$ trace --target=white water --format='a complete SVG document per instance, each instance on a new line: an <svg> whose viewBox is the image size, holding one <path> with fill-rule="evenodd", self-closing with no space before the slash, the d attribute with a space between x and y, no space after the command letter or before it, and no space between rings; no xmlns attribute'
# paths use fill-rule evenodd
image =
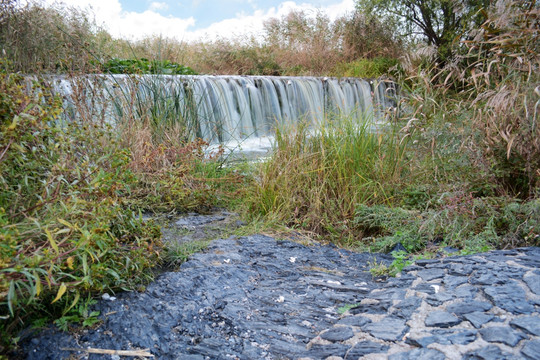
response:
<svg viewBox="0 0 540 360"><path fill-rule="evenodd" d="M255 76L193 76L145 75L136 77L123 75L92 75L73 79L57 77L52 80L54 90L63 96L67 116L97 116L108 122L137 118L144 114L158 122L168 121L186 123L191 131L191 137L199 137L214 145L219 144L229 148L239 147L244 151L263 151L271 147L274 130L277 125L295 123L302 119L314 125L320 122L326 117L341 115L356 117L360 122L367 118L382 119L381 112L394 105L395 89L393 83L382 81L369 81L353 78L279 77Z"/></svg>

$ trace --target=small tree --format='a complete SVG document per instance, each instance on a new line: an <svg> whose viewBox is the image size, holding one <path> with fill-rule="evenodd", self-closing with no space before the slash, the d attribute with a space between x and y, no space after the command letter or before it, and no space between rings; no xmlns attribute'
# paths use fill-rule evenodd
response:
<svg viewBox="0 0 540 360"><path fill-rule="evenodd" d="M415 42L420 37L429 45L437 47L439 64L444 64L454 54L456 49L455 45L467 37L472 29L479 26L485 19L481 10L487 8L490 4L491 0L357 0L357 9L369 16L376 17L397 28L402 35Z"/></svg>

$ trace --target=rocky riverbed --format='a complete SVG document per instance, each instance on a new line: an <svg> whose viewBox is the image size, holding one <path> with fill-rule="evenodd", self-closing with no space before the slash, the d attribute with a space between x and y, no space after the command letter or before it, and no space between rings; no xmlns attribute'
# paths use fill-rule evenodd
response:
<svg viewBox="0 0 540 360"><path fill-rule="evenodd" d="M372 278L368 268L376 262L389 264L393 258L386 255L350 252L330 245L303 245L290 240L281 241L262 235L214 240L205 251L194 255L175 272L164 272L142 292L121 293L100 301L96 306L102 321L97 327L67 334L50 328L24 343L26 359L118 359L122 356L106 350L136 351L162 359L461 359L540 359L540 248L525 248L459 257L443 257L431 260L420 260L405 269L399 277L382 280ZM231 226L241 225L220 214L207 217L194 215L179 220L173 225L186 233L177 236L170 228L166 232L168 241L191 241L198 232L207 233L214 224L225 221Z"/></svg>

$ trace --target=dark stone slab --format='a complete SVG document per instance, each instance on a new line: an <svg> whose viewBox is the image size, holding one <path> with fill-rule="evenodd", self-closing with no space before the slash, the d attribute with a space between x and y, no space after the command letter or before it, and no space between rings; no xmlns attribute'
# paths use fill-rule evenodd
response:
<svg viewBox="0 0 540 360"><path fill-rule="evenodd" d="M362 327L362 330L369 332L373 336L377 338L382 340L393 341L399 340L405 333L408 328L405 324L405 320L400 319L392 317L384 317L381 321L369 323Z"/></svg>
<svg viewBox="0 0 540 360"><path fill-rule="evenodd" d="M337 326L321 334L320 333L320 337L326 340L334 342L339 341L344 341L354 336L354 334L351 328L347 326Z"/></svg>
<svg viewBox="0 0 540 360"><path fill-rule="evenodd" d="M523 316L525 317L520 317L513 320L509 323L512 327L520 329L532 335L536 336L540 336L540 316Z"/></svg>
<svg viewBox="0 0 540 360"><path fill-rule="evenodd" d="M361 327L367 324L372 322L371 319L362 316L356 315L358 316L349 316L345 317L338 321L338 324L343 325L348 325L357 327Z"/></svg>
<svg viewBox="0 0 540 360"><path fill-rule="evenodd" d="M437 350L433 349L422 348L420 349L415 349L411 351L394 354L388 357L388 360L444 360L446 359L445 355L441 352Z"/></svg>
<svg viewBox="0 0 540 360"><path fill-rule="evenodd" d="M500 308L515 314L528 314L534 312L534 307L525 300L525 291L513 280L509 280L509 282L503 285L497 286L491 286L484 288L484 292L488 298L492 303Z"/></svg>
<svg viewBox="0 0 540 360"><path fill-rule="evenodd" d="M473 272L473 268L472 265L466 264L452 264L452 265L448 271L448 275L450 275L460 277L468 277ZM448 259L449 262L453 259Z"/></svg>
<svg viewBox="0 0 540 360"><path fill-rule="evenodd" d="M361 357L369 354L386 352L389 348L389 346L370 341L363 341L354 345L347 353L345 357L347 359L357 359Z"/></svg>
<svg viewBox="0 0 540 360"><path fill-rule="evenodd" d="M441 262L441 260L437 259L420 259L415 261L415 264L419 266L425 267L428 265L440 264Z"/></svg>
<svg viewBox="0 0 540 360"><path fill-rule="evenodd" d="M509 277L503 272L496 272L485 270L483 270L474 274L469 280L471 284L476 285L489 285L504 284L509 281Z"/></svg>
<svg viewBox="0 0 540 360"><path fill-rule="evenodd" d="M540 295L540 275L532 275L528 276L525 276L523 279L527 284L531 291L537 295Z"/></svg>
<svg viewBox="0 0 540 360"><path fill-rule="evenodd" d="M487 313L476 311L477 312L473 312L463 315L463 318L467 320L476 328L480 328L484 324L492 320L495 317L492 315Z"/></svg>
<svg viewBox="0 0 540 360"><path fill-rule="evenodd" d="M528 341L525 342L523 347L521 350L521 354L523 354L526 359L533 360L539 360L540 358L540 339L536 339Z"/></svg>
<svg viewBox="0 0 540 360"><path fill-rule="evenodd" d="M416 338L407 337L405 342L411 345L419 347L426 347L431 344L436 343L443 345L464 345L472 342L476 340L477 336L477 332L472 330L465 329L447 330L442 330L432 332L433 335Z"/></svg>
<svg viewBox="0 0 540 360"><path fill-rule="evenodd" d="M324 359L330 356L335 356L344 357L347 352L350 348L350 345L340 344L332 344L328 345L314 344L307 352L306 356L316 359ZM289 358L285 352L286 358Z"/></svg>
<svg viewBox="0 0 540 360"><path fill-rule="evenodd" d="M442 281L444 285L448 288L452 289L464 284L468 283L469 279L468 277L464 276L463 276L446 275Z"/></svg>
<svg viewBox="0 0 540 360"><path fill-rule="evenodd" d="M520 357L514 355L503 351L498 346L494 345L489 345L477 350L471 351L465 354L462 359L465 360L518 360Z"/></svg>
<svg viewBox="0 0 540 360"><path fill-rule="evenodd" d="M455 316L447 312L443 311L434 311L429 314L425 320L425 325L431 327L440 327L445 328L454 326L462 322L461 320Z"/></svg>
<svg viewBox="0 0 540 360"><path fill-rule="evenodd" d="M399 317L408 319L421 304L422 303L422 299L418 297L409 297L394 306L392 314Z"/></svg>
<svg viewBox="0 0 540 360"><path fill-rule="evenodd" d="M465 302L461 302L452 304L447 306L446 310L457 315L462 315L473 312L482 312L489 311L492 307L491 303L480 301L467 301Z"/></svg>
<svg viewBox="0 0 540 360"><path fill-rule="evenodd" d="M453 290L453 292L457 298L462 298L466 299L469 298L471 299L475 297L478 292L478 288L475 287L471 285L466 284L460 286Z"/></svg>
<svg viewBox="0 0 540 360"><path fill-rule="evenodd" d="M454 295L452 293L446 292L439 292L432 295L427 296L425 300L429 305L435 306L439 306L446 302L451 300L454 299Z"/></svg>
<svg viewBox="0 0 540 360"><path fill-rule="evenodd" d="M445 271L441 269L424 269L426 270L422 270L418 271L417 275L421 277L424 281L429 281L442 278L445 274Z"/></svg>
<svg viewBox="0 0 540 360"><path fill-rule="evenodd" d="M375 304L362 304L352 307L349 311L349 313L354 314L384 314L388 313L388 310L393 304L391 300L382 300Z"/></svg>
<svg viewBox="0 0 540 360"><path fill-rule="evenodd" d="M373 291L366 297L378 300L400 300L404 298L406 293L406 289L402 288L396 289L390 288L392 289L385 289L381 291ZM409 285L403 284L400 286L405 287Z"/></svg>
<svg viewBox="0 0 540 360"><path fill-rule="evenodd" d="M419 284L414 288L413 289L419 292L421 292L425 293L429 295L434 295L435 293L435 288L431 285L435 285L434 284L422 283L420 284Z"/></svg>
<svg viewBox="0 0 540 360"><path fill-rule="evenodd" d="M498 342L503 343L512 347L516 346L522 339L526 338L526 336L519 332L517 332L506 326L499 326L495 327L488 327L480 330L479 332L484 340L491 342Z"/></svg>

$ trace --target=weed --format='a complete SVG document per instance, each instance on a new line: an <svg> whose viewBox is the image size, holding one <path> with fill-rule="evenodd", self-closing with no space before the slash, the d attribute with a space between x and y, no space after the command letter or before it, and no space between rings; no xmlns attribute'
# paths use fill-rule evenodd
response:
<svg viewBox="0 0 540 360"><path fill-rule="evenodd" d="M349 311L350 309L354 308L354 307L359 305L359 303L354 303L356 304L347 304L338 308L337 310L338 314L342 315Z"/></svg>
<svg viewBox="0 0 540 360"><path fill-rule="evenodd" d="M177 267L187 260L190 256L207 248L210 242L211 241L205 240L201 241L193 241L171 245L171 244L167 247L166 252L164 256L164 260L167 265L173 267Z"/></svg>
<svg viewBox="0 0 540 360"><path fill-rule="evenodd" d="M276 138L277 146L271 160L261 166L259 183L255 188L249 201L252 212L282 220L291 226L333 236L344 244L351 229L350 223L353 217L356 203L391 203L405 163L403 156L404 144L397 142L391 131L372 132L372 123L368 120L359 124L350 118L344 117L337 120L327 120L312 132L305 123L296 128L278 130Z"/></svg>

